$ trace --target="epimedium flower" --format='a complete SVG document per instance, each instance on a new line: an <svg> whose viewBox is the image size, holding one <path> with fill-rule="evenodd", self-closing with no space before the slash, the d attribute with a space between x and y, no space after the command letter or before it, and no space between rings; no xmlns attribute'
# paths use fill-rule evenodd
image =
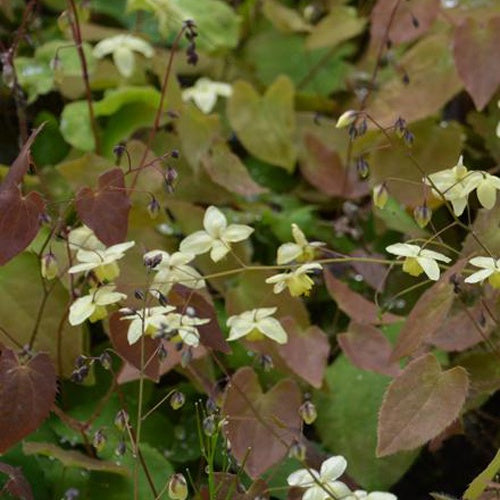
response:
<svg viewBox="0 0 500 500"><path fill-rule="evenodd" d="M169 339L173 342L183 342L187 345L194 347L199 346L200 334L197 327L204 325L210 322L210 319L198 318L187 314L175 313L170 313L165 317L158 334L159 336L163 333L170 334L175 334Z"/></svg>
<svg viewBox="0 0 500 500"><path fill-rule="evenodd" d="M143 334L153 336L158 332L166 322L166 315L176 309L172 306L156 306L149 308L144 308L131 314L129 309L124 309L120 310L124 315L120 318L123 320L131 320L127 335L128 342L131 345L137 342Z"/></svg>
<svg viewBox="0 0 500 500"><path fill-rule="evenodd" d="M291 295L295 297L302 295L308 295L314 283L308 274L309 273L322 268L321 264L317 263L306 263L291 271L274 275L266 279L266 283L274 284L273 290L275 294L279 294L286 288L288 288Z"/></svg>
<svg viewBox="0 0 500 500"><path fill-rule="evenodd" d="M246 225L238 224L232 224L228 225L226 217L219 209L214 206L209 206L206 211L204 216L203 223L204 229L187 236L180 244L180 251L185 254L192 254L196 255L205 253L209 251L211 259L215 262L220 261L230 250L231 243L242 241L248 238L254 229Z"/></svg>
<svg viewBox="0 0 500 500"><path fill-rule="evenodd" d="M492 175L486 172L482 172L477 172L477 175L475 184L477 185L476 190L477 196L480 203L483 207L487 209L491 209L495 206L497 193L495 192L500 189L500 178Z"/></svg>
<svg viewBox="0 0 500 500"><path fill-rule="evenodd" d="M153 280L153 287L152 292L154 296L158 292L167 296L173 285L177 283L193 289L203 288L205 285L204 279L197 270L187 264L193 260L195 256L192 254L188 254L181 252L175 252L171 254L161 250L153 250L148 252L144 255L144 259L152 259L159 255L162 259L153 268L157 273Z"/></svg>
<svg viewBox="0 0 500 500"><path fill-rule="evenodd" d="M481 256L470 259L469 263L474 266L480 268L481 270L475 272L463 280L467 283L474 283L481 282L487 279L491 286L495 288L500 288L500 259L495 260L493 257L482 257Z"/></svg>
<svg viewBox="0 0 500 500"><path fill-rule="evenodd" d="M402 270L415 277L425 272L429 279L436 281L440 276L440 269L437 261L448 263L452 260L441 253L422 248L417 245L402 243L398 243L386 247L386 251L395 255L405 257Z"/></svg>
<svg viewBox="0 0 500 500"><path fill-rule="evenodd" d="M345 458L341 456L333 456L323 462L319 472L313 469L301 469L288 476L287 481L289 486L301 487L306 489L301 500L324 500L329 498L333 495L334 498L343 498L351 493L350 489L342 482L338 480L347 468L347 462Z"/></svg>
<svg viewBox="0 0 500 500"><path fill-rule="evenodd" d="M69 314L69 323L74 326L81 324L88 319L93 322L103 319L107 316L106 306L117 303L127 298L125 294L115 291L116 286L109 284L98 288L91 288L88 294L75 300L70 307Z"/></svg>
<svg viewBox="0 0 500 500"><path fill-rule="evenodd" d="M203 113L207 114L212 111L216 103L218 96L225 97L230 97L232 93L232 86L226 83L213 81L205 77L202 77L197 80L194 86L186 89L182 93L182 100L186 102L192 99L196 105Z"/></svg>
<svg viewBox="0 0 500 500"><path fill-rule="evenodd" d="M108 55L112 54L114 62L118 70L124 77L128 78L132 75L135 68L135 56L134 52L138 52L150 59L154 54L154 49L148 42L136 36L125 34L121 34L104 39L98 43L93 49L93 53L96 58L100 59Z"/></svg>
<svg viewBox="0 0 500 500"><path fill-rule="evenodd" d="M120 272L118 265L116 261L124 257L126 251L136 244L134 241L130 241L114 245L104 249L86 250L79 250L75 256L80 263L73 266L67 271L71 274L86 271L93 271L100 281L111 281L118 277Z"/></svg>
<svg viewBox="0 0 500 500"><path fill-rule="evenodd" d="M246 336L249 341L261 340L266 336L280 344L286 343L288 338L286 332L279 321L275 318L271 317L276 311L277 307L259 308L243 312L243 313L229 317L227 321L227 325L230 329L228 341L232 341Z"/></svg>
<svg viewBox="0 0 500 500"><path fill-rule="evenodd" d="M355 490L352 494L346 497L343 497L343 500L397 500L397 496L391 493L385 492L380 492L376 491L368 493L367 491L363 490Z"/></svg>
<svg viewBox="0 0 500 500"><path fill-rule="evenodd" d="M90 228L84 225L70 231L68 235L68 241L70 249L75 250L103 250L107 247L96 237L94 233Z"/></svg>
<svg viewBox="0 0 500 500"><path fill-rule="evenodd" d="M306 262L314 259L316 249L326 244L318 241L309 242L300 228L294 223L292 226L292 234L295 241L294 243L290 242L284 243L278 248L277 257L277 261L278 265L286 264L295 260L298 262Z"/></svg>

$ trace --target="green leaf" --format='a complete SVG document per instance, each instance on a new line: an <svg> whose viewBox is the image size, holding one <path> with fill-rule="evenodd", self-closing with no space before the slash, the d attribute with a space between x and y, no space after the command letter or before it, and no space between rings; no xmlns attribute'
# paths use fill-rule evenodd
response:
<svg viewBox="0 0 500 500"><path fill-rule="evenodd" d="M88 105L87 101L76 101L66 105L63 110L61 115L60 130L63 137L69 144L83 151L92 151L95 147L95 142L90 121Z"/></svg>
<svg viewBox="0 0 500 500"><path fill-rule="evenodd" d="M37 166L42 167L46 165L53 165L61 161L68 153L70 148L60 133L58 121L54 115L47 111L42 111L37 116L35 120L35 125L38 126L45 121L45 125L30 149L34 160Z"/></svg>
<svg viewBox="0 0 500 500"><path fill-rule="evenodd" d="M74 45L69 44L67 40L53 40L38 47L35 52L35 59L45 64L50 67L51 63L56 56L59 61L60 71L64 76L82 76L82 69L79 55L77 50ZM90 76L95 70L97 65L97 61L92 52L92 48L88 43L83 42L82 46L87 64L87 70Z"/></svg>
<svg viewBox="0 0 500 500"><path fill-rule="evenodd" d="M294 86L290 79L280 75L261 97L250 84L242 80L237 81L233 86L233 94L228 103L228 118L238 137L245 147L256 157L271 164L282 167L289 171L294 171L297 153L293 137L295 126L294 103Z"/></svg>
<svg viewBox="0 0 500 500"><path fill-rule="evenodd" d="M316 427L324 444L331 452L345 456L349 464L349 474L365 489L386 490L400 478L411 465L417 456L417 452L406 452L387 458L379 458L375 456L376 442L377 416L385 390L390 381L390 377L372 372L363 371L353 366L343 354L327 369L325 380L327 388L324 392L316 392L316 401L318 412Z"/></svg>
<svg viewBox="0 0 500 500"><path fill-rule="evenodd" d="M14 61L15 68L19 83L23 89L28 93L28 103L32 103L40 95L45 94L51 91L53 87L53 76L52 71L48 65L33 58L23 57L17 57Z"/></svg>
<svg viewBox="0 0 500 500"><path fill-rule="evenodd" d="M25 252L3 266L0 270L0 325L22 345L28 344L35 324L36 316L41 304L43 296L42 279L40 275L40 263L36 255ZM70 326L66 319L67 310L70 300L68 292L63 288L62 284L56 281L53 285L49 284L49 289L53 286L45 305L34 345L34 351L48 351L59 372L66 376L70 375L73 370L75 358L83 352L83 335L80 327L76 328ZM0 340L7 345L12 346L8 338L0 332Z"/></svg>

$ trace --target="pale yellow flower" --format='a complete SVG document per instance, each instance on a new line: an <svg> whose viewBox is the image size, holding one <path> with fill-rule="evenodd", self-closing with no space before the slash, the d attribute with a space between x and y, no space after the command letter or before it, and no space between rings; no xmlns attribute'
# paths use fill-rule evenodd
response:
<svg viewBox="0 0 500 500"><path fill-rule="evenodd" d="M94 48L93 53L96 58L100 59L112 53L114 62L119 72L126 78L130 77L133 73L135 66L135 57L134 52L138 52L150 59L154 54L154 49L150 44L141 38L131 35L125 34L122 34L107 38L99 42Z"/></svg>
<svg viewBox="0 0 500 500"><path fill-rule="evenodd" d="M144 259L150 259L158 255L162 257L159 263L152 269L158 272L154 277L151 291L154 296L158 292L167 295L175 283L180 284L190 288L197 289L205 287L204 279L197 270L187 264L194 259L194 255L180 252L175 252L171 254L160 250L153 250L148 252L144 255Z"/></svg>
<svg viewBox="0 0 500 500"><path fill-rule="evenodd" d="M200 334L197 327L204 325L210 322L211 319L199 318L185 314L175 313L170 313L165 318L161 332L166 334L173 333L174 335L170 340L173 342L182 342L189 346L196 347L199 345L200 338Z"/></svg>
<svg viewBox="0 0 500 500"><path fill-rule="evenodd" d="M300 228L296 224L292 224L292 234L295 241L294 243L284 243L278 248L277 257L277 261L278 265L286 264L295 260L298 262L306 262L314 259L316 249L326 244L318 241L309 242Z"/></svg>
<svg viewBox="0 0 500 500"><path fill-rule="evenodd" d="M345 458L341 456L333 456L323 462L319 471L312 469L301 469L289 475L287 481L289 486L305 488L306 490L302 496L302 500L324 500L330 498L343 498L351 494L351 490L342 482L338 480L346 470L347 462ZM332 493L329 496L328 492Z"/></svg>
<svg viewBox="0 0 500 500"><path fill-rule="evenodd" d="M308 295L314 283L314 281L307 274L323 267L318 263L307 263L290 272L276 274L266 279L266 283L274 284L273 290L275 294L281 293L286 288L288 288L291 295L295 297L303 294Z"/></svg>
<svg viewBox="0 0 500 500"><path fill-rule="evenodd" d="M336 128L344 128L350 125L355 121L358 116L358 112L354 110L347 110L339 117L336 123Z"/></svg>
<svg viewBox="0 0 500 500"><path fill-rule="evenodd" d="M481 282L487 278L492 287L496 288L500 288L500 259L495 260L493 257L474 257L469 262L470 264L481 269L482 270L477 271L469 276L464 280L467 283L474 283Z"/></svg>
<svg viewBox="0 0 500 500"><path fill-rule="evenodd" d="M77 260L81 263L71 267L68 272L72 274L84 271L93 271L99 280L104 281L104 280L111 281L115 279L119 274L120 270L116 261L124 257L125 251L134 246L135 242L131 241L111 246L102 250L101 249L89 250L79 250L76 255Z"/></svg>
<svg viewBox="0 0 500 500"><path fill-rule="evenodd" d="M84 225L70 231L68 235L68 241L70 249L75 250L103 250L107 247L96 237L94 233L91 229Z"/></svg>
<svg viewBox="0 0 500 500"><path fill-rule="evenodd" d="M417 245L402 243L398 243L386 247L386 251L395 255L406 257L403 266L403 271L404 271L413 276L418 276L424 272L430 279L435 281L439 279L440 275L440 269L437 261L448 263L452 260L451 259L440 253L420 247Z"/></svg>
<svg viewBox="0 0 500 500"><path fill-rule="evenodd" d="M247 311L240 314L229 317L227 321L227 325L230 329L228 340L233 341L246 336L249 341L261 340L265 336L278 343L283 344L287 342L287 333L276 318L270 317L277 311L275 306L270 308L260 308Z"/></svg>
<svg viewBox="0 0 500 500"><path fill-rule="evenodd" d="M213 81L205 77L202 77L197 80L194 86L186 89L182 93L182 97L183 101L193 100L196 105L203 113L207 114L212 111L216 103L218 96L225 97L230 97L232 93L232 86L226 83Z"/></svg>
<svg viewBox="0 0 500 500"><path fill-rule="evenodd" d="M476 190L477 196L480 203L483 207L487 209L491 209L495 206L496 202L497 190L500 190L500 178L492 175L486 172L480 171L476 177L475 184L477 185Z"/></svg>
<svg viewBox="0 0 500 500"><path fill-rule="evenodd" d="M242 241L248 238L254 230L254 229L246 225L238 224L227 224L227 219L219 209L214 206L209 206L204 215L203 223L204 229L187 236L180 244L180 251L185 254L192 254L196 255L205 253L210 251L210 256L214 262L220 261L230 250L231 243Z"/></svg>
<svg viewBox="0 0 500 500"><path fill-rule="evenodd" d="M93 322L103 319L107 316L106 306L117 303L127 298L126 295L115 291L116 285L105 285L105 286L90 289L88 295L79 298L70 306L69 315L69 323L74 326L81 324L88 319Z"/></svg>
<svg viewBox="0 0 500 500"><path fill-rule="evenodd" d="M154 336L166 323L166 315L176 309L172 306L155 306L157 307L145 308L137 311L133 314L126 314L121 317L122 320L131 320L128 331L127 338L130 345L136 343L144 333L144 335ZM122 309L120 312L129 313L130 309Z"/></svg>

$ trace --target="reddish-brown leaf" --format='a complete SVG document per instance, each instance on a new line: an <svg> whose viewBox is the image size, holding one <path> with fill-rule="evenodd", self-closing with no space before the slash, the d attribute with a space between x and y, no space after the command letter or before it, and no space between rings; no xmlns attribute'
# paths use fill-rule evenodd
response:
<svg viewBox="0 0 500 500"><path fill-rule="evenodd" d="M24 362L11 349L3 349L0 358L0 453L2 453L39 427L39 426L48 416L55 399L57 387L56 383L57 379L54 365L47 354L41 353Z"/></svg>
<svg viewBox="0 0 500 500"><path fill-rule="evenodd" d="M437 359L431 354L427 354L409 363L402 373L392 381L386 392L379 415L377 456L381 457L393 454L399 451L413 449L434 438L456 419L466 399L468 388L468 378L466 370L461 367L456 367L443 372Z"/></svg>
<svg viewBox="0 0 500 500"><path fill-rule="evenodd" d="M387 275L387 268L383 265L378 263L355 261L351 263L351 266L361 275L366 283L374 289L379 291L383 291L385 286L385 282ZM358 249L350 253L352 256L359 257L379 259L383 259L385 257L380 254L369 253L361 249Z"/></svg>
<svg viewBox="0 0 500 500"><path fill-rule="evenodd" d="M434 453L440 449L445 441L451 437L457 435L464 434L464 427L461 419L457 418L435 437L429 442L428 447L430 452Z"/></svg>
<svg viewBox="0 0 500 500"><path fill-rule="evenodd" d="M181 285L175 285L168 298L170 304L178 307L179 312L182 312L188 305L195 309L195 315L200 318L210 319L209 323L199 326L198 330L200 334L200 343L206 347L228 354L232 352L231 349L225 339L218 322L215 309L212 303L200 293Z"/></svg>
<svg viewBox="0 0 500 500"><path fill-rule="evenodd" d="M128 226L128 216L131 204L125 187L124 174L120 168L114 168L99 176L98 183L98 189L95 191L88 187L83 187L76 196L76 209L83 223L92 229L100 240L108 246L122 242L126 238Z"/></svg>
<svg viewBox="0 0 500 500"><path fill-rule="evenodd" d="M348 285L335 278L331 272L325 269L324 273L325 283L330 296L334 299L338 307L354 321L361 324L384 324L397 322L403 319L400 317L387 312L381 315L377 306L373 303L369 301L359 294L351 290Z"/></svg>
<svg viewBox="0 0 500 500"><path fill-rule="evenodd" d="M365 195L369 192L369 187L367 183L359 180L355 169L351 168L346 170L342 164L340 157L336 152L330 149L320 140L315 136L307 132L304 138L304 143L307 153L305 158L300 160L300 168L303 175L307 180L311 184L321 192L330 196L349 198L356 198Z"/></svg>
<svg viewBox="0 0 500 500"><path fill-rule="evenodd" d="M391 17L393 17L388 34L389 40L395 45L416 39L427 31L434 21L439 11L440 5L439 0L412 0L411 4L397 0L378 0L371 14L371 41L377 48L385 36ZM415 19L419 26L415 26ZM397 10L393 13L397 5Z"/></svg>
<svg viewBox="0 0 500 500"><path fill-rule="evenodd" d="M0 190L7 189L17 185L21 183L30 166L31 160L31 147L35 139L45 124L41 124L38 128L33 131L22 148L16 159L12 164L0 188Z"/></svg>
<svg viewBox="0 0 500 500"><path fill-rule="evenodd" d="M498 47L500 47L500 15L484 21L484 23L480 23L471 18L467 19L456 28L454 37L453 50L455 62L458 73L463 81L467 90L471 96L477 109L482 111L500 85L500 64L498 64Z"/></svg>
<svg viewBox="0 0 500 500"><path fill-rule="evenodd" d="M24 476L20 467L14 467L8 464L0 462L0 472L8 476L8 480L4 485L0 495L4 491L22 500L30 500L34 499L31 487L29 483Z"/></svg>
<svg viewBox="0 0 500 500"><path fill-rule="evenodd" d="M392 346L383 333L375 327L370 325L363 325L356 323L351 323L347 332L342 334L337 335L337 340L343 352L355 366L364 370L368 370L391 376L397 376L401 371L398 363L389 361L392 350Z"/></svg>
<svg viewBox="0 0 500 500"><path fill-rule="evenodd" d="M3 265L26 248L36 236L40 227L41 222L40 217L44 210L45 204L41 196L36 192L31 192L24 197L17 186L13 185L5 189L0 189L0 233L2 240L0 247L0 265Z"/></svg>
<svg viewBox="0 0 500 500"><path fill-rule="evenodd" d="M226 395L223 411L227 421L225 431L230 442L233 455L241 463L245 463L244 468L251 478L256 478L283 458L287 453L289 446L300 434L301 425L298 410L301 403L301 393L296 383L288 379L283 379L265 394L262 390L256 373L249 367L245 367L238 370L231 379Z"/></svg>
<svg viewBox="0 0 500 500"><path fill-rule="evenodd" d="M438 282L433 285L422 294L410 313L407 318L399 335L393 352L391 356L391 360L397 360L413 353L428 339L438 330L447 316L453 303L454 297L453 285L449 282L452 275L460 271L464 266L466 261L462 259L444 273Z"/></svg>

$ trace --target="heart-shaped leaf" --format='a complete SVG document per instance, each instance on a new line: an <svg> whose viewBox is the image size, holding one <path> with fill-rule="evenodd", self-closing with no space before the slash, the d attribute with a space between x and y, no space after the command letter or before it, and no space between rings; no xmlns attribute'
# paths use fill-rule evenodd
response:
<svg viewBox="0 0 500 500"><path fill-rule="evenodd" d="M467 396L468 386L468 378L466 370L461 367L456 367L443 372L439 363L435 356L431 354L427 354L411 362L397 378L392 381L386 392L379 416L377 453L379 457L390 455L399 451L413 449L432 439L442 431L458 416Z"/></svg>
<svg viewBox="0 0 500 500"><path fill-rule="evenodd" d="M231 379L224 403L223 412L227 419L226 434L231 443L232 453L239 462L245 464L244 468L251 478L256 478L284 457L293 441L300 435L300 419L298 411L301 401L301 393L296 383L288 379L283 379L266 393L262 391L257 375L251 367L245 367L238 370Z"/></svg>
<svg viewBox="0 0 500 500"><path fill-rule="evenodd" d="M128 216L131 204L125 185L123 171L119 168L114 168L99 176L98 183L98 189L95 191L88 187L82 188L78 193L76 199L76 209L83 223L92 229L100 240L108 246L122 242L126 238L128 226Z"/></svg>
<svg viewBox="0 0 500 500"><path fill-rule="evenodd" d="M483 24L478 22L471 18L467 19L455 30L453 50L455 61L458 72L474 102L477 109L482 111L500 85L500 66L498 62L498 48L500 44L500 16L495 16Z"/></svg>
<svg viewBox="0 0 500 500"><path fill-rule="evenodd" d="M39 353L27 361L21 360L12 350L4 348L1 353L0 360L0 453L4 452L23 438L38 428L43 421L47 418L54 403L57 389L56 382L57 378L54 365L47 354Z"/></svg>
<svg viewBox="0 0 500 500"><path fill-rule="evenodd" d="M295 129L294 100L294 85L287 76L279 76L261 97L250 84L241 80L236 82L233 86L233 94L228 103L227 111L229 120L239 139L248 151L256 157L271 164L282 167L289 171L293 171L295 164L297 153L294 143L293 133Z"/></svg>

